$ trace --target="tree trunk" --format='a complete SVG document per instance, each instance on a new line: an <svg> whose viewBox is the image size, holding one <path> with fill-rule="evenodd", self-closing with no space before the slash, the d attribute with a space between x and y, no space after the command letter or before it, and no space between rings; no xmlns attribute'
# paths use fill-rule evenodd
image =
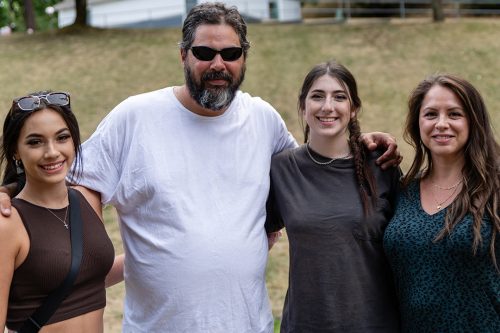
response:
<svg viewBox="0 0 500 333"><path fill-rule="evenodd" d="M433 20L435 22L443 22L445 18L443 9L442 0L432 0Z"/></svg>
<svg viewBox="0 0 500 333"><path fill-rule="evenodd" d="M74 25L81 26L87 26L87 0L75 0L76 16L75 20Z"/></svg>
<svg viewBox="0 0 500 333"><path fill-rule="evenodd" d="M26 26L27 32L30 33L34 32L35 28L35 16L34 12L33 1L31 0L24 0L24 18Z"/></svg>

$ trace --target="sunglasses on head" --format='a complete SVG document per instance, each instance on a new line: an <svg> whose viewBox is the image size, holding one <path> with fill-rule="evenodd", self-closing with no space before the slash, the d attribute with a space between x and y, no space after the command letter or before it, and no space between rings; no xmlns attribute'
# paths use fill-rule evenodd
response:
<svg viewBox="0 0 500 333"><path fill-rule="evenodd" d="M238 60L241 56L243 52L242 47L231 47L225 48L221 50L216 50L212 48L204 46L191 46L191 50L193 54L198 60L205 61L209 61L213 60L218 53L224 61L234 61Z"/></svg>
<svg viewBox="0 0 500 333"><path fill-rule="evenodd" d="M40 103L42 99L46 101L49 105L50 104L61 106L65 106L70 104L70 95L66 93L62 92L52 92L44 95L34 96L25 96L19 98L13 101L21 110L26 111L31 111L39 107L40 107Z"/></svg>

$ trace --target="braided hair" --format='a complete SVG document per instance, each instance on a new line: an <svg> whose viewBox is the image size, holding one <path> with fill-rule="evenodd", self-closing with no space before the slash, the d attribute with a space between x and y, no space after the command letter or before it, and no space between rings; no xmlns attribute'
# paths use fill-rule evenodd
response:
<svg viewBox="0 0 500 333"><path fill-rule="evenodd" d="M349 142L349 146L354 158L356 177L359 191L365 215L369 215L375 206L376 202L376 186L372 171L367 163L365 148L360 139L361 132L357 116L358 113L361 109L361 100L358 95L357 84L355 78L349 70L341 64L333 60L319 64L313 67L306 76L298 96L298 109L299 117L304 133L304 143L309 142L309 134L310 130L309 125L305 124L301 115L305 109L307 95L312 86L317 79L325 75L328 75L338 80L348 94L351 110L357 111L348 124Z"/></svg>

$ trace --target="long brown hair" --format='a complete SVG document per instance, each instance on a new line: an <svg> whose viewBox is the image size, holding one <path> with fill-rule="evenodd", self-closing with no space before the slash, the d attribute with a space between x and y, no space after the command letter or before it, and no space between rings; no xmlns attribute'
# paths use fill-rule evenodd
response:
<svg viewBox="0 0 500 333"><path fill-rule="evenodd" d="M492 235L490 245L490 253L494 264L498 271L495 253L495 241L500 229L500 219L498 210L500 183L499 173L500 159L500 145L496 142L486 106L479 92L467 81L459 77L447 74L431 76L420 82L411 94L408 103L408 114L406 120L404 136L405 140L415 148L415 157L411 166L403 181L403 186L407 186L412 181L421 173L426 176L432 168L431 152L423 143L420 136L419 123L419 115L423 100L430 89L435 85L439 85L452 91L460 101L469 121L469 137L464 148L464 164L462 172L464 178L462 190L451 205L446 214L444 227L436 237L435 241L439 241L451 233L453 229L464 217L467 213L471 213L473 220L473 253L476 254L478 247L482 243L481 230L483 218L487 216L491 219L492 229Z"/></svg>
<svg viewBox="0 0 500 333"><path fill-rule="evenodd" d="M376 202L376 187L374 178L370 168L366 162L365 150L363 145L360 141L361 132L358 120L357 115L361 110L362 103L358 93L356 80L350 71L341 64L333 60L319 64L313 67L306 76L301 87L298 98L298 107L299 119L304 132L304 143L308 143L310 127L303 122L302 114L305 109L307 94L316 80L324 75L328 75L337 80L346 92L349 98L351 109L355 111L355 116L351 118L348 125L349 141L349 145L354 158L357 181L365 215L369 214L375 206Z"/></svg>

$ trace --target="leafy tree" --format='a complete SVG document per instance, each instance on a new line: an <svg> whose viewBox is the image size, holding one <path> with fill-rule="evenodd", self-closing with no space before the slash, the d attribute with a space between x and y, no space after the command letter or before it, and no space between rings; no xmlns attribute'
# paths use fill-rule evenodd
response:
<svg viewBox="0 0 500 333"><path fill-rule="evenodd" d="M4 1L0 1L0 27L7 26L10 20L9 19L9 11L4 8L5 4L4 5Z"/></svg>
<svg viewBox="0 0 500 333"><path fill-rule="evenodd" d="M30 28L38 30L45 30L54 26L54 21L58 19L56 16L52 16L46 13L46 8L52 6L61 1L62 0L0 0L0 26L10 26L15 30L23 31L30 27Z"/></svg>
<svg viewBox="0 0 500 333"><path fill-rule="evenodd" d="M0 27L6 26L15 27L16 25L16 12L19 12L19 9L17 5L18 4L13 1L5 0L0 0Z"/></svg>

